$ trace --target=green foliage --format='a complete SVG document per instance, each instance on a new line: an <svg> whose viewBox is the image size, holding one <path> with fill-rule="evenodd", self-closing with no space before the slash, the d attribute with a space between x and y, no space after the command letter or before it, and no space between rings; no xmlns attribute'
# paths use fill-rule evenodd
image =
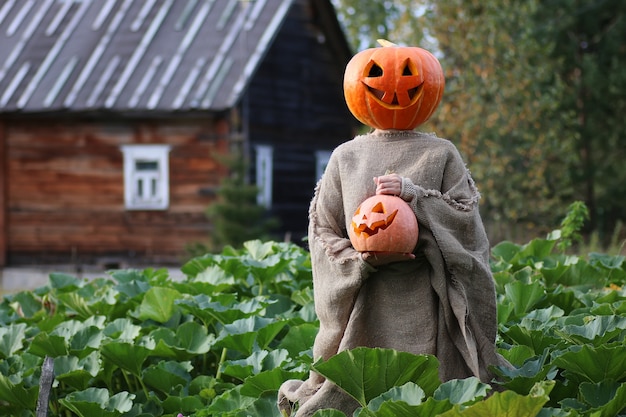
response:
<svg viewBox="0 0 626 417"><path fill-rule="evenodd" d="M181 267L187 278L172 281L165 270L112 270L107 278L85 281L63 274L52 274L48 285L39 289L5 296L0 305L0 415L34 416L42 362L47 355L54 358L55 383L50 402L50 416L170 416L281 417L276 404L277 389L288 379L304 379L312 368L351 394L360 404L356 417L509 416L568 417L589 416L622 416L626 411L626 264L624 256L593 253L583 256L566 254L558 248L561 240L575 235L581 208L574 206L563 228L570 227L568 233L554 233L521 245L503 241L492 249L492 264L498 295L499 351L515 368L497 368L498 383L483 383L475 378L439 382L437 358L385 349L358 348L338 354L325 361L313 361L311 349L319 325L314 314L309 253L293 244L248 240L240 250L228 246L220 253L195 258ZM339 417L343 414L335 410L317 411L316 416Z"/></svg>
<svg viewBox="0 0 626 417"><path fill-rule="evenodd" d="M212 224L212 229L210 237L211 251L221 251L227 245L240 248L244 242L255 239L267 239L272 231L279 225L277 219L268 217L267 209L257 203L258 187L248 182L247 177L247 172L249 165L242 152L233 150L231 155L223 155L218 159L229 169L229 175L223 179L217 192L218 200L207 208L206 214ZM197 247L190 249L197 255L207 252L205 248L199 243Z"/></svg>
<svg viewBox="0 0 626 417"><path fill-rule="evenodd" d="M419 129L432 130L454 142L464 155L483 194L482 209L486 216L504 229L516 227L547 231L557 226L560 219L555 213L564 213L568 201L579 198L589 207L590 217L587 232L596 232L605 248L618 224L626 220L625 170L621 169L625 155L626 72L621 70L626 62L624 43L626 36L626 3L620 0L591 1L567 0L544 1L458 0L401 0L391 1L333 0L351 42L358 50L374 45L377 38L383 37L399 44L421 46L436 52L446 75L446 88L440 108L428 124Z"/></svg>

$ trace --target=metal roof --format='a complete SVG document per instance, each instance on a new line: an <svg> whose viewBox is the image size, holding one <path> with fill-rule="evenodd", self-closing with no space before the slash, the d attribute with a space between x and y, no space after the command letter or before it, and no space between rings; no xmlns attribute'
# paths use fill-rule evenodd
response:
<svg viewBox="0 0 626 417"><path fill-rule="evenodd" d="M151 110L160 111L223 110L235 104L281 25L293 0L0 0L0 112L40 112L65 110L80 111L107 110L128 112Z"/></svg>

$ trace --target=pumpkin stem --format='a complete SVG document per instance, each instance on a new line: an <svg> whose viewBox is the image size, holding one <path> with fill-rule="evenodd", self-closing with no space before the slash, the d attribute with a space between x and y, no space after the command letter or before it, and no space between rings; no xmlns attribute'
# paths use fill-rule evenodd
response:
<svg viewBox="0 0 626 417"><path fill-rule="evenodd" d="M386 47L393 47L398 46L398 45L385 39L377 39L377 41L381 46Z"/></svg>

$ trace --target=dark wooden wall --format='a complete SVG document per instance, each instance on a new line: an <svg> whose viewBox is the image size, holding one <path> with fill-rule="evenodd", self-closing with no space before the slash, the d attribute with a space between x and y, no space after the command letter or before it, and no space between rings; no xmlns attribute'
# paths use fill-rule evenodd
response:
<svg viewBox="0 0 626 417"><path fill-rule="evenodd" d="M202 190L219 184L223 171L212 156L217 152L226 152L228 127L223 123L214 123L208 117L192 119L110 120L88 120L56 118L31 118L27 120L6 120L4 125L6 192L6 243L9 262L36 264L42 262L94 262L94 257L119 256L131 261L135 259L144 262L181 262L187 244L206 240L210 232L204 212L214 198ZM170 208L165 211L127 211L124 206L123 158L120 144L170 144Z"/></svg>
<svg viewBox="0 0 626 417"><path fill-rule="evenodd" d="M331 37L320 18L320 11L316 6L319 2L307 0L299 0L294 2L287 18L250 85L248 92L249 133L252 146L258 144L274 146L273 200L272 213L280 219L283 233L289 233L296 242L305 235L308 221L308 209L317 179L315 173L315 150L332 150L339 144L352 138L358 124L347 108L343 95L343 73L350 54L337 55L338 43L346 40Z"/></svg>

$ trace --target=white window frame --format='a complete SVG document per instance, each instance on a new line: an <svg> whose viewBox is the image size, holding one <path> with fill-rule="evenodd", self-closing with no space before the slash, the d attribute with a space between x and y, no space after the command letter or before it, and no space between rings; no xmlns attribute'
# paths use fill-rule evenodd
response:
<svg viewBox="0 0 626 417"><path fill-rule="evenodd" d="M315 152L316 164L316 179L318 182L321 178L328 164L332 151L319 150Z"/></svg>
<svg viewBox="0 0 626 417"><path fill-rule="evenodd" d="M124 193L125 209L130 210L166 210L169 206L169 153L171 149L171 145L140 144L142 145L122 145L121 149L124 159ZM142 163L155 166L155 169L141 169L137 166Z"/></svg>
<svg viewBox="0 0 626 417"><path fill-rule="evenodd" d="M268 145L259 145L255 147L256 155L256 185L258 189L257 200L257 204L266 208L270 208L272 204L272 200L273 168L273 147Z"/></svg>

